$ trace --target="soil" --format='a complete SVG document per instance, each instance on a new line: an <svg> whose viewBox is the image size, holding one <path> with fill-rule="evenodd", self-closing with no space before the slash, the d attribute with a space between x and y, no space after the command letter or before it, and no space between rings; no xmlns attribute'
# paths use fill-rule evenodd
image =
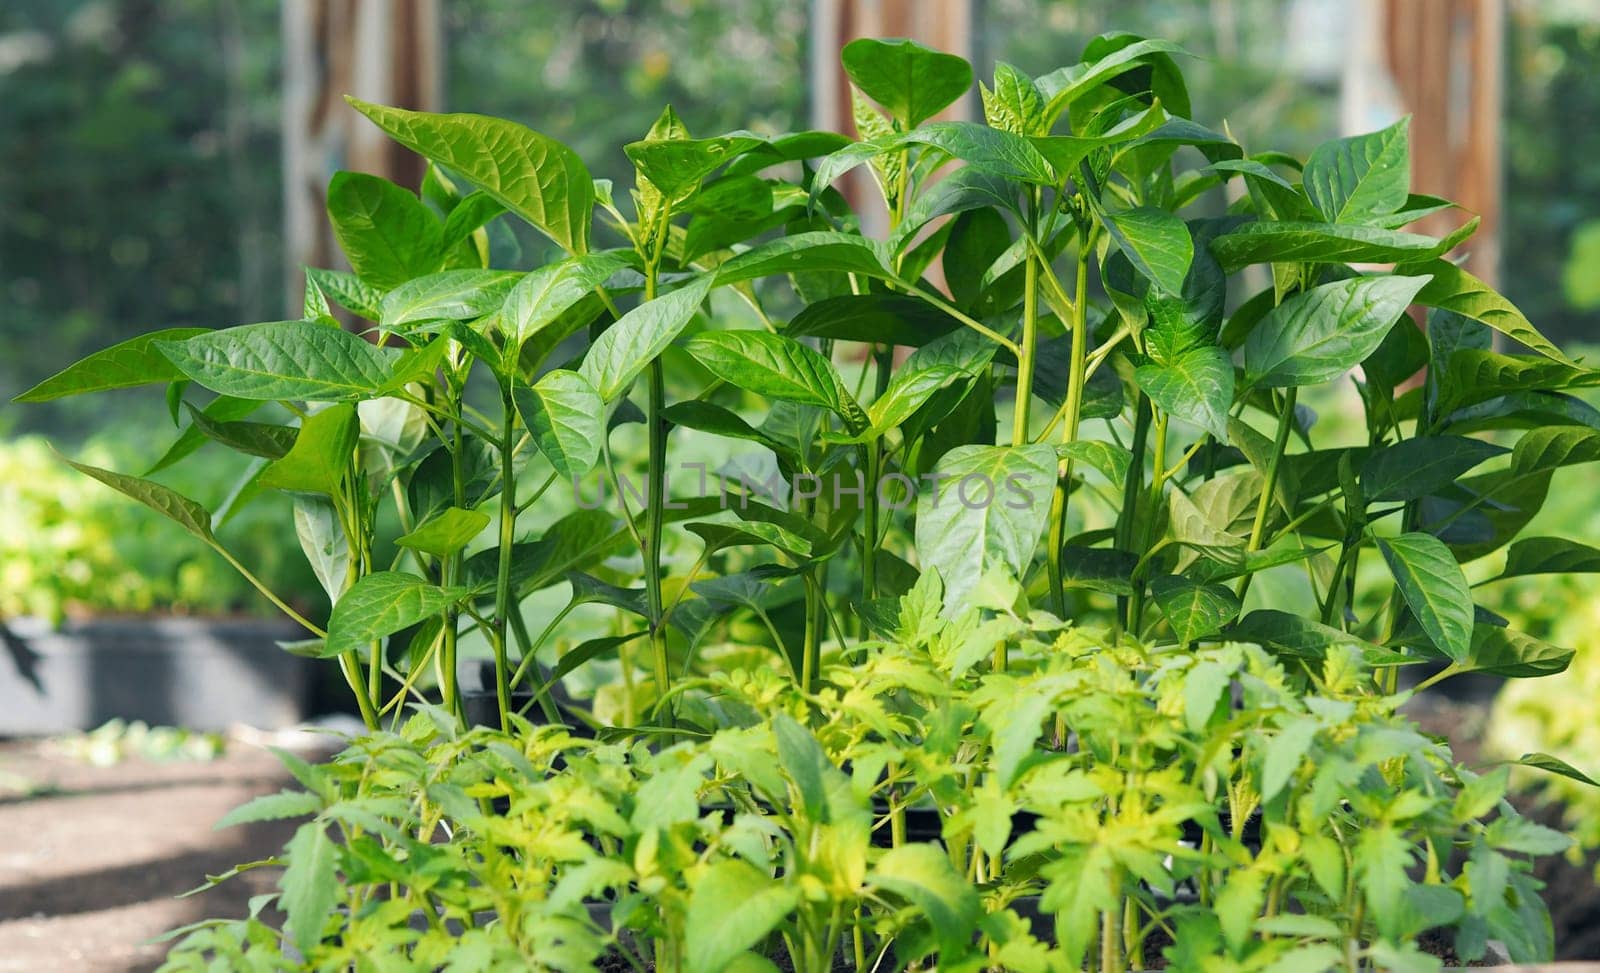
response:
<svg viewBox="0 0 1600 973"><path fill-rule="evenodd" d="M204 894L184 899L173 898L236 864L276 854L293 831L294 822L274 822L215 831L212 826L228 810L259 794L274 792L292 782L272 754L257 746L231 740L224 755L212 761L157 763L134 759L109 767L92 767L78 762L42 742L0 742L0 915L0 973L36 973L59 970L104 973L153 970L161 961L167 946L146 941L170 929L205 917L245 915L249 896L271 889L271 870L248 873Z"/></svg>

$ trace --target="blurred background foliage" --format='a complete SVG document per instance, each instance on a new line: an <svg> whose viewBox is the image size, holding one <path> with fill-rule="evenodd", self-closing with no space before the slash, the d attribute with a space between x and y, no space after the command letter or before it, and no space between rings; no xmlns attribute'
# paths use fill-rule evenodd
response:
<svg viewBox="0 0 1600 973"><path fill-rule="evenodd" d="M6 0L0 7L0 392L6 399L89 351L158 326L233 324L295 315L283 293L280 0ZM513 117L572 145L600 177L629 182L622 144L643 134L663 103L671 103L697 134L743 127L770 134L810 126L808 5L790 0L451 0L443 5L446 107ZM1507 0L1502 286L1547 333L1568 344L1600 343L1600 30L1600 6L1590 0ZM1112 28L1168 37L1199 55L1189 72L1196 118L1227 129L1248 147L1269 143L1303 153L1338 130L1341 59L1324 37L1343 29L1337 4L1287 0L1122 0L1114 9L1084 0L976 0L977 73L987 78L998 59L1038 74L1072 60L1089 37ZM36 437L0 443L0 615L159 610L223 612L262 606L214 554L182 543L168 527L63 468ZM1503 700L1495 726L1496 747L1556 750L1585 765L1596 751L1592 705L1600 675L1600 610L1593 587L1580 579L1553 587L1540 580L1518 586L1503 607L1530 631L1582 649L1570 675ZM158 392L137 389L115 402L0 409L0 436L48 432L59 447L121 469L147 469L176 434ZM284 510L267 497L224 525L224 539L284 590L313 607L320 596L283 524ZM204 449L162 478L215 507L244 471L218 452ZM1593 539L1600 526L1590 490L1559 491L1537 528L1543 533ZM1600 843L1600 803L1588 835Z"/></svg>

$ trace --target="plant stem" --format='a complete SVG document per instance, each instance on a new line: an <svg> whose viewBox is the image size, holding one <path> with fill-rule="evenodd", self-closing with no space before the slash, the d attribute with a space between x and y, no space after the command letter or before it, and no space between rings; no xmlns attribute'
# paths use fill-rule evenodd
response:
<svg viewBox="0 0 1600 973"><path fill-rule="evenodd" d="M661 548L663 536L665 497L665 462L666 426L661 414L664 408L664 368L657 358L649 366L646 424L648 432L648 484L645 563L647 597L653 664L659 699L666 701L672 686L667 651L661 572ZM664 707L661 716L665 725L672 725L672 711L669 705Z"/></svg>
<svg viewBox="0 0 1600 973"><path fill-rule="evenodd" d="M1087 279L1090 250L1089 240L1085 239L1080 247L1076 264L1075 291L1072 308L1071 346L1067 394L1062 442L1070 444L1077 441L1081 419L1083 385L1086 381L1087 343ZM1064 617L1066 611L1065 594L1060 562L1066 536L1067 512L1073 465L1069 457L1058 463L1058 480L1052 504L1050 546L1047 555L1047 570L1055 610L1058 617Z"/></svg>
<svg viewBox="0 0 1600 973"><path fill-rule="evenodd" d="M442 704L460 719L466 719L458 687L458 661L457 656L460 612L453 604L446 611L444 617L443 639L440 658ZM465 473L463 465L464 433L462 425L458 422L453 424L453 441L450 445L453 494L455 505L460 508L466 507L465 488ZM447 587L454 585L459 576L463 562L463 555L458 551L446 558L442 570L442 584Z"/></svg>
<svg viewBox="0 0 1600 973"><path fill-rule="evenodd" d="M1131 460L1125 485L1123 503L1115 528L1114 546L1125 551L1133 549L1133 532L1136 525L1143 485L1144 457L1153 416L1152 406L1148 397L1140 393L1137 400L1133 436L1130 446ZM1132 629L1141 606L1132 598L1120 598L1118 623Z"/></svg>
<svg viewBox="0 0 1600 973"><path fill-rule="evenodd" d="M508 645L508 628L510 616L514 611L520 611L520 606L512 602L511 575L516 515L514 471L516 410L509 382L502 389L504 416L500 455L501 469L501 496L498 567L496 581L495 610L492 629L497 702L502 730L509 732L511 710L509 684Z"/></svg>
<svg viewBox="0 0 1600 973"><path fill-rule="evenodd" d="M1293 426L1298 387L1290 387L1285 394L1273 448L1245 552L1246 556L1261 549L1267 517L1270 511L1290 433ZM1240 577L1236 596L1243 602L1254 573L1247 572Z"/></svg>
<svg viewBox="0 0 1600 973"><path fill-rule="evenodd" d="M817 582L809 571L804 574L806 615L804 640L802 654L801 681L802 690L806 693L812 693L815 689L820 652L819 641L820 594L818 591Z"/></svg>
<svg viewBox="0 0 1600 973"><path fill-rule="evenodd" d="M1037 340L1037 310L1038 262L1031 252L1025 257L1024 276L1022 335L1018 364L1018 373L1013 418L1012 445L1021 445L1028 442L1029 422L1034 372L1034 363Z"/></svg>

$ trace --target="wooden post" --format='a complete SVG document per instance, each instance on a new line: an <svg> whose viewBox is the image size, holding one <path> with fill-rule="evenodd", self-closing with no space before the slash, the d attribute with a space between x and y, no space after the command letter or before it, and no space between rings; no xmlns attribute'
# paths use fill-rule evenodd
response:
<svg viewBox="0 0 1600 973"><path fill-rule="evenodd" d="M1505 13L1503 0L1367 0L1362 11L1370 18L1368 42L1373 49L1363 68L1381 70L1383 79L1355 77L1347 88L1346 127L1355 130L1354 121L1371 128L1369 115L1376 100L1391 102L1395 113L1411 113L1412 191L1446 196L1482 218L1481 228L1466 246L1468 270L1493 285L1499 276L1499 226L1502 189L1501 129ZM1461 223L1461 213L1439 213L1419 223L1417 231L1441 236Z"/></svg>
<svg viewBox="0 0 1600 973"><path fill-rule="evenodd" d="M417 110L439 110L442 106L443 48L438 0L283 0L281 21L284 53L283 158L286 317L299 315L303 291L302 266L346 266L324 216L327 179L340 168L377 174L407 187L418 187L425 168L423 161L391 140L344 103L344 95Z"/></svg>

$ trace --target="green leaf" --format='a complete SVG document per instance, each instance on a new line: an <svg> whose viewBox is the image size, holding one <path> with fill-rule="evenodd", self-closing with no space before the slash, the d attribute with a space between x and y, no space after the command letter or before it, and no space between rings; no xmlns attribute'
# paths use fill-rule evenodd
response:
<svg viewBox="0 0 1600 973"><path fill-rule="evenodd" d="M1338 629L1289 612L1272 609L1259 609L1249 613L1229 629L1228 636L1236 641L1257 644L1263 647L1292 657L1318 659L1326 655L1328 649L1338 646L1351 646L1364 650L1376 650L1378 646Z"/></svg>
<svg viewBox="0 0 1600 973"><path fill-rule="evenodd" d="M449 212L444 223L441 245L443 251L448 252L506 211L505 205L491 195L481 191L474 191L455 205Z"/></svg>
<svg viewBox="0 0 1600 973"><path fill-rule="evenodd" d="M1180 646L1218 634L1238 616L1241 606L1236 596L1222 585L1201 583L1180 576L1162 575L1151 580L1152 595L1160 610L1171 626Z"/></svg>
<svg viewBox="0 0 1600 973"><path fill-rule="evenodd" d="M407 281L389 292L380 305L380 324L387 329L397 329L404 325L437 320L472 320L499 310L510 292L524 275L516 272L476 269L458 269L441 271Z"/></svg>
<svg viewBox="0 0 1600 973"><path fill-rule="evenodd" d="M1593 787L1600 787L1600 783L1590 776L1584 773L1565 761L1546 753L1535 752L1526 754L1512 763L1547 771Z"/></svg>
<svg viewBox="0 0 1600 973"><path fill-rule="evenodd" d="M1513 449L1511 467L1513 474L1528 475L1572 465L1578 465L1600 460L1600 431L1581 426L1545 426L1530 431L1520 438Z"/></svg>
<svg viewBox="0 0 1600 973"><path fill-rule="evenodd" d="M1212 907L1216 914L1228 948L1236 957L1242 953L1256 919L1260 914L1265 901L1266 871L1255 868L1236 868L1229 871L1221 889L1217 893Z"/></svg>
<svg viewBox="0 0 1600 973"><path fill-rule="evenodd" d="M605 410L600 395L583 375L569 370L554 370L547 373L531 386L516 382L512 389L517 410L539 449L561 476L570 479L581 477L588 473L598 461L605 434Z"/></svg>
<svg viewBox="0 0 1600 973"><path fill-rule="evenodd" d="M730 547L749 546L771 546L799 560L809 559L813 552L813 541L780 525L759 521L738 523L707 522L686 524L686 529L705 540L705 556Z"/></svg>
<svg viewBox="0 0 1600 973"><path fill-rule="evenodd" d="M799 794L801 806L807 817L816 822L827 823L827 775L835 770L815 737L786 714L779 713L771 719L780 764Z"/></svg>
<svg viewBox="0 0 1600 973"><path fill-rule="evenodd" d="M811 337L919 347L956 330L959 326L955 319L921 299L904 295L871 292L828 298L809 304L798 312L784 331L790 338Z"/></svg>
<svg viewBox="0 0 1600 973"><path fill-rule="evenodd" d="M1409 263L1432 260L1453 248L1468 229L1476 226L1475 219L1460 231L1443 240L1421 235L1373 227L1300 222L1251 222L1214 239L1209 246L1225 271L1231 273L1253 263L1327 262Z"/></svg>
<svg viewBox="0 0 1600 973"><path fill-rule="evenodd" d="M528 339L555 321L629 263L626 253L619 251L603 251L565 259L542 267L525 275L507 295L501 309L499 326L507 341L507 356L515 354Z"/></svg>
<svg viewBox="0 0 1600 973"><path fill-rule="evenodd" d="M330 616L325 652L330 656L357 651L374 642L441 613L464 597L469 589L458 587L444 588L433 585L418 576L399 572L385 571L367 575L355 583L336 603Z"/></svg>
<svg viewBox="0 0 1600 973"><path fill-rule="evenodd" d="M1517 307L1485 283L1461 268L1445 260L1435 260L1424 263L1407 265L1396 269L1397 273L1431 276L1430 280L1414 298L1416 303L1449 311L1479 322L1520 343L1543 357L1567 366L1577 367L1575 363L1533 326Z"/></svg>
<svg viewBox="0 0 1600 973"><path fill-rule="evenodd" d="M512 558L512 579L514 591L525 594L559 583L571 572L587 568L609 556L620 544L624 537L615 518L602 509L580 509L563 517L550 526L538 540L514 543ZM472 555L463 567L463 584L485 589L494 582L498 565L499 549L491 549Z"/></svg>
<svg viewBox="0 0 1600 973"><path fill-rule="evenodd" d="M702 139L676 138L658 138L630 143L624 147L624 152L639 172L668 199L677 200L698 188L703 179L736 157L764 143L761 137L749 132L735 132L720 136Z"/></svg>
<svg viewBox="0 0 1600 973"><path fill-rule="evenodd" d="M1198 661L1188 672L1183 682L1183 694L1185 721L1190 732L1198 734L1203 730L1217 708L1218 703L1231 684L1233 674L1231 670L1213 659Z"/></svg>
<svg viewBox="0 0 1600 973"><path fill-rule="evenodd" d="M1419 436L1383 447L1371 453L1361 467L1360 478L1362 492L1368 501L1391 502L1408 502L1450 486L1462 475L1489 459L1507 452L1504 448L1491 443L1459 436Z"/></svg>
<svg viewBox="0 0 1600 973"><path fill-rule="evenodd" d="M1449 354L1442 369L1437 369L1437 414L1447 415L1459 409L1505 395L1539 390L1587 387L1600 384L1600 372L1568 366L1544 358L1508 355L1478 348L1458 348Z"/></svg>
<svg viewBox="0 0 1600 973"><path fill-rule="evenodd" d="M1267 314L1250 333L1244 347L1245 383L1250 386L1288 387L1320 384L1342 375L1373 353L1427 279L1419 277L1380 276L1345 280L1323 285L1292 297Z"/></svg>
<svg viewBox="0 0 1600 973"><path fill-rule="evenodd" d="M67 460L68 465L137 501L179 524L192 534L210 543L214 543L211 528L211 515L202 505L159 483Z"/></svg>
<svg viewBox="0 0 1600 973"><path fill-rule="evenodd" d="M1105 227L1138 272L1167 294L1180 295L1194 255L1193 242L1187 225L1171 212L1147 206L1104 215Z"/></svg>
<svg viewBox="0 0 1600 973"><path fill-rule="evenodd" d="M185 376L159 348L160 343L181 340L209 333L205 328L172 328L147 333L94 353L46 379L14 398L14 402L41 402L84 393L178 380Z"/></svg>
<svg viewBox="0 0 1600 973"><path fill-rule="evenodd" d="M1472 649L1474 612L1470 588L1461 568L1445 543L1432 535L1413 532L1391 538L1375 537L1377 546L1385 559L1407 605L1433 644L1455 662L1465 661Z"/></svg>
<svg viewBox="0 0 1600 973"><path fill-rule="evenodd" d="M336 495L354 460L354 454L359 438L359 424L355 405L341 402L323 409L306 417L289 452L262 471L257 481L263 488Z"/></svg>
<svg viewBox="0 0 1600 973"><path fill-rule="evenodd" d="M297 537L310 566L332 602L337 600L347 584L352 553L336 508L326 497L305 495L294 497L293 514ZM318 653L322 644L318 639Z"/></svg>
<svg viewBox="0 0 1600 973"><path fill-rule="evenodd" d="M596 339L587 352L578 371L596 390L604 402L609 403L622 395L638 374L665 350L690 322L711 289L712 278L705 274L677 290L640 305L621 317Z"/></svg>
<svg viewBox="0 0 1600 973"><path fill-rule="evenodd" d="M1553 645L1521 632L1495 625L1477 624L1473 628L1471 649L1468 657L1456 663L1462 672L1478 672L1510 678L1533 678L1556 674L1565 671L1575 654L1574 650Z"/></svg>
<svg viewBox="0 0 1600 973"><path fill-rule="evenodd" d="M326 208L335 235L358 278L379 291L387 291L415 278L438 270L444 253L441 222L413 193L381 177L358 172L336 171L328 186Z"/></svg>
<svg viewBox="0 0 1600 973"><path fill-rule="evenodd" d="M547 679L547 685L554 684L581 666L594 659L614 653L619 647L646 634L643 629L629 634L603 637L587 640L562 653L558 658Z"/></svg>
<svg viewBox="0 0 1600 973"><path fill-rule="evenodd" d="M764 331L743 330L705 332L690 339L685 347L701 366L728 383L766 397L819 407L834 412L855 429L866 427L866 416L844 385L831 363L818 352L790 338Z"/></svg>
<svg viewBox="0 0 1600 973"><path fill-rule="evenodd" d="M1302 181L1307 195L1329 223L1371 223L1378 217L1396 212L1407 202L1410 185L1410 169L1408 133L1410 120L1408 115L1382 131L1331 140L1316 148L1306 162Z"/></svg>
<svg viewBox="0 0 1600 973"><path fill-rule="evenodd" d="M973 79L971 66L961 57L931 49L911 40L885 40L861 38L846 44L841 53L844 70L856 87L879 104L908 131L957 100L970 89Z"/></svg>
<svg viewBox="0 0 1600 973"><path fill-rule="evenodd" d="M1138 366L1134 372L1134 380L1156 406L1166 413L1196 424L1222 442L1228 442L1228 416L1233 403L1235 377L1233 364L1226 352L1214 345L1201 345L1183 352L1170 361L1162 363L1149 362Z"/></svg>
<svg viewBox="0 0 1600 973"><path fill-rule="evenodd" d="M941 958L952 961L967 949L981 912L981 905L977 891L956 872L947 855L935 844L911 843L892 848L880 859L868 878L869 885L889 891L907 900L926 916L938 943Z"/></svg>
<svg viewBox="0 0 1600 973"><path fill-rule="evenodd" d="M799 900L798 891L740 859L727 859L708 866L691 885L685 923L685 949L690 973L722 973L735 958L760 942L793 911Z"/></svg>
<svg viewBox="0 0 1600 973"><path fill-rule="evenodd" d="M471 114L434 114L381 106L346 97L348 102L400 143L461 176L534 225L570 253L587 252L594 195L593 180L581 159L570 149L555 140L510 121Z"/></svg>
<svg viewBox="0 0 1600 973"><path fill-rule="evenodd" d="M1289 784L1304 759L1315 736L1317 726L1314 721L1307 719L1298 719L1291 722L1270 738L1264 749L1261 783L1261 799L1263 803L1269 802Z"/></svg>
<svg viewBox="0 0 1600 973"><path fill-rule="evenodd" d="M998 346L973 332L964 329L935 340L914 352L892 375L886 388L870 407L871 435L879 436L906 421L937 392L958 382L975 378L993 359Z"/></svg>
<svg viewBox="0 0 1600 973"><path fill-rule="evenodd" d="M1180 46L1164 40L1136 39L1093 61L1060 69L1037 79L1037 83L1043 95L1048 99L1044 114L1044 125L1053 125L1063 111L1084 94L1102 84L1143 65L1155 57L1184 52Z"/></svg>
<svg viewBox="0 0 1600 973"><path fill-rule="evenodd" d="M751 425L739 415L723 407L701 400L688 400L667 406L662 412L663 419L674 426L696 430L718 436L755 442L786 458L796 456L794 449L777 440Z"/></svg>
<svg viewBox="0 0 1600 973"><path fill-rule="evenodd" d="M283 790L276 793L259 796L231 810L213 826L215 831L243 824L305 816L317 813L323 806L323 799L315 794L304 791Z"/></svg>
<svg viewBox="0 0 1600 973"><path fill-rule="evenodd" d="M990 567L1001 567L1018 580L1025 576L1049 512L1057 471L1056 451L1043 444L1015 446L966 445L953 448L940 459L931 475L941 478L942 486L919 493L914 539L925 569L934 567L946 582L946 605L958 605Z"/></svg>
<svg viewBox="0 0 1600 973"><path fill-rule="evenodd" d="M1245 540L1214 524L1182 490L1169 494L1169 529L1173 541L1222 564L1239 565L1245 562Z"/></svg>
<svg viewBox="0 0 1600 973"><path fill-rule="evenodd" d="M898 142L928 146L938 149L978 170L997 177L1039 185L1053 185L1060 180L1056 172L1034 144L1024 137L972 122L950 121L932 123L904 134Z"/></svg>
<svg viewBox="0 0 1600 973"><path fill-rule="evenodd" d="M292 447L298 434L295 428L269 423L216 420L186 401L193 425L208 438L243 453L270 459L282 458Z"/></svg>
<svg viewBox="0 0 1600 973"><path fill-rule="evenodd" d="M1600 573L1600 549L1574 541L1557 537L1531 537L1515 541L1508 550L1506 566L1496 580L1532 575Z"/></svg>
<svg viewBox="0 0 1600 973"><path fill-rule="evenodd" d="M363 281L354 274L347 272L308 267L304 269L308 285L314 287L346 309L369 320L376 321L378 317L377 309L383 296L382 291Z"/></svg>
<svg viewBox="0 0 1600 973"><path fill-rule="evenodd" d="M337 874L338 848L329 835L323 822L311 821L300 826L285 847L288 864L278 883L282 892L278 905L285 914L284 931L302 956L309 956L322 938L322 931L335 906L340 889Z"/></svg>
<svg viewBox="0 0 1600 973"><path fill-rule="evenodd" d="M443 558L455 553L463 548L481 533L490 521L489 515L482 512L454 507L449 507L432 517L412 531L397 538L395 542L398 546L415 549Z"/></svg>
<svg viewBox="0 0 1600 973"><path fill-rule="evenodd" d="M994 128L1015 134L1026 135L1039 134L1038 129L1044 109L1044 100L1036 85L1026 73L1003 61L997 61L994 70L994 86L992 90L980 83L980 91L986 123Z"/></svg>
<svg viewBox="0 0 1600 973"><path fill-rule="evenodd" d="M244 399L277 400L342 401L370 396L385 385L397 353L377 347L346 331L304 321L283 321L242 326L203 334L180 341L162 340L155 345L183 374L212 391Z"/></svg>
<svg viewBox="0 0 1600 973"><path fill-rule="evenodd" d="M856 273L875 278L893 279L881 244L857 235L831 231L813 231L779 238L756 246L732 257L718 266L715 273L716 285L721 286L772 275L805 272L833 272Z"/></svg>

